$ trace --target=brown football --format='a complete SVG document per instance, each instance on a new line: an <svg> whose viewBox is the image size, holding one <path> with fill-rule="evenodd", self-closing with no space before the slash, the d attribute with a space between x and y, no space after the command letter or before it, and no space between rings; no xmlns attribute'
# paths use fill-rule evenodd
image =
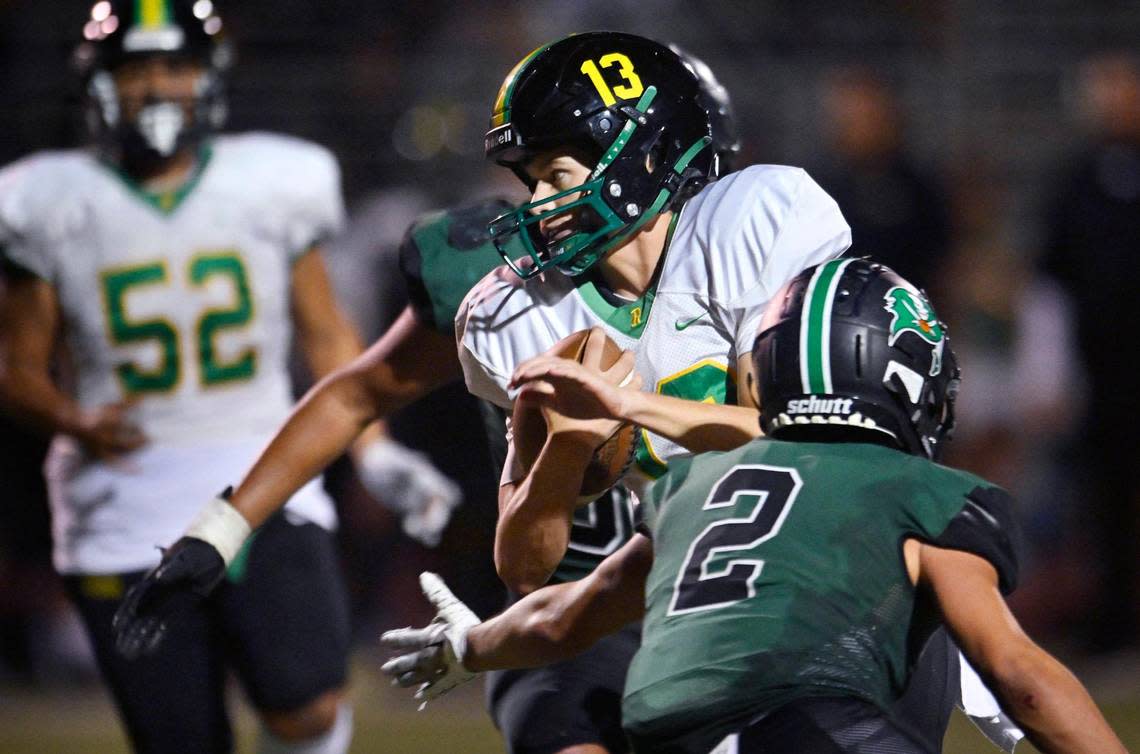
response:
<svg viewBox="0 0 1140 754"><path fill-rule="evenodd" d="M585 471L578 501L579 505L584 505L594 500L614 485L626 470L632 460L635 447L635 426L627 423L622 425L596 449ZM539 407L518 401L515 405L512 417L512 432L515 454L522 466L529 470L536 460L545 442L547 429L545 420ZM605 339L601 362L602 368L610 368L622 354L621 348L602 331L581 330L562 339L552 347L548 353L581 362L587 342L591 335Z"/></svg>

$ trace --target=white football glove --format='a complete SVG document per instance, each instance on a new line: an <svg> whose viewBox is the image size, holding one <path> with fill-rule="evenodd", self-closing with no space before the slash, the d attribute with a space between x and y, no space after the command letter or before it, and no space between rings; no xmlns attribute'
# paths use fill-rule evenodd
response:
<svg viewBox="0 0 1140 754"><path fill-rule="evenodd" d="M428 547L436 547L454 509L461 503L462 495L458 485L435 468L425 454L410 449L393 440L377 440L366 447L357 459L357 474L366 491L402 518L402 528L408 536Z"/></svg>
<svg viewBox="0 0 1140 754"><path fill-rule="evenodd" d="M380 637L380 644L385 649L402 653L386 662L381 668L381 672L393 678L393 683L405 687L420 684L413 698L423 701L418 709L423 710L429 700L436 698L479 675L466 669L462 664L467 644L466 636L470 628L480 623L480 619L454 595L439 576L428 571L420 574L421 589L438 612L432 623L422 628L404 628L387 631Z"/></svg>

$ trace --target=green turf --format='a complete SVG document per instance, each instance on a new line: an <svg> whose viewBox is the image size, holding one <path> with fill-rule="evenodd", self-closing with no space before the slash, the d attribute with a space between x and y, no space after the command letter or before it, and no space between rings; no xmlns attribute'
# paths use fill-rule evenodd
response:
<svg viewBox="0 0 1140 754"><path fill-rule="evenodd" d="M495 754L503 750L497 734L483 710L482 684L472 683L419 713L410 693L390 687L374 673L371 660L357 660L354 671L355 733L352 754L434 754L460 752L467 754ZM129 752L106 696L97 688L80 688L47 692L0 688L0 754L69 754L73 752L108 754ZM1129 748L1140 753L1140 678L1130 672L1123 680L1101 690L1094 685L1106 715ZM946 754L980 754L997 751L960 715L955 714L946 741ZM253 754L258 727L247 706L235 703L238 752ZM1017 754L1032 754L1037 749L1022 743Z"/></svg>

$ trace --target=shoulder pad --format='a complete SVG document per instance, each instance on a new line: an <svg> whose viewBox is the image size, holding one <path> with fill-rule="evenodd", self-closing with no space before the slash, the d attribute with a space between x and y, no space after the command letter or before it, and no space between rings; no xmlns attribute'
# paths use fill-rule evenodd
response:
<svg viewBox="0 0 1140 754"><path fill-rule="evenodd" d="M1003 594L1011 593L1018 583L1021 542L1020 528L1014 514L1011 496L1003 489L993 486L977 486L965 496L965 504L940 535L931 543L935 546L966 551L984 558L992 564L998 572L1000 588Z"/></svg>
<svg viewBox="0 0 1140 754"><path fill-rule="evenodd" d="M279 215L285 230L285 242L291 255L299 255L341 231L345 220L339 165L332 152L320 145L290 136L263 132L253 132L236 135L223 135L215 138L212 143L219 169L226 171L231 182L258 187L263 194L266 212Z"/></svg>
<svg viewBox="0 0 1140 754"><path fill-rule="evenodd" d="M88 209L82 196L94 189L92 184L96 171L93 155L79 150L36 153L0 170L0 246L7 263L50 281L57 262L53 257L68 238L83 232L86 226Z"/></svg>
<svg viewBox="0 0 1140 754"><path fill-rule="evenodd" d="M501 264L501 258L491 243L487 231L488 223L512 205L502 200L491 200L446 211L435 211L421 216L408 230L399 248L399 265L408 289L411 303L421 321L444 333L453 334L453 322L468 291L488 272Z"/></svg>
<svg viewBox="0 0 1140 754"><path fill-rule="evenodd" d="M802 168L777 165L754 165L712 182L685 205L673 242L683 246L684 253L670 255L665 276L685 281L684 267L701 267L707 277L707 288L711 297L725 305L735 305L739 300L771 285L767 279L774 269L785 265L773 263L773 255L808 255L834 235L828 226L818 230L828 237L818 239L807 237L789 249L782 249L781 238L802 210L796 203L807 201L815 205L816 191L804 191L805 186L816 189L814 182ZM820 189L819 194L829 202L828 211L842 220L833 202ZM791 261L796 273L805 266L797 259Z"/></svg>
<svg viewBox="0 0 1140 754"><path fill-rule="evenodd" d="M340 174L338 162L331 151L316 143L289 136L265 132L252 132L234 135L221 135L214 138L210 144L215 156L223 166L245 173L252 182L273 187L278 194L295 195L300 198L310 197L317 192L340 191Z"/></svg>

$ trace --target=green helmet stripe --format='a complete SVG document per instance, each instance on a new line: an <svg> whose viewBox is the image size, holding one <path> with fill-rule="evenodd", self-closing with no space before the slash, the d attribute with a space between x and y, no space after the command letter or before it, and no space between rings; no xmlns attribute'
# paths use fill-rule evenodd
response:
<svg viewBox="0 0 1140 754"><path fill-rule="evenodd" d="M673 168L676 173L682 174L685 169L695 156L712 142L711 137L705 136L695 142L690 147L677 161Z"/></svg>
<svg viewBox="0 0 1140 754"><path fill-rule="evenodd" d="M832 389L830 358L830 323L835 293L844 269L853 260L839 259L820 265L809 282L801 314L800 351L800 364L802 388L805 393L828 394Z"/></svg>
<svg viewBox="0 0 1140 754"><path fill-rule="evenodd" d="M591 179L595 179L603 173L622 151L639 123L633 118L627 120L621 131L596 165L591 175ZM651 85L647 88L634 108L640 113L644 113L648 109L656 95L657 91L656 87Z"/></svg>
<svg viewBox="0 0 1140 754"><path fill-rule="evenodd" d="M540 46L521 59L505 78L501 86L493 107L491 119L491 128L497 128L510 120L511 100L520 75L532 60L550 47L553 43Z"/></svg>

